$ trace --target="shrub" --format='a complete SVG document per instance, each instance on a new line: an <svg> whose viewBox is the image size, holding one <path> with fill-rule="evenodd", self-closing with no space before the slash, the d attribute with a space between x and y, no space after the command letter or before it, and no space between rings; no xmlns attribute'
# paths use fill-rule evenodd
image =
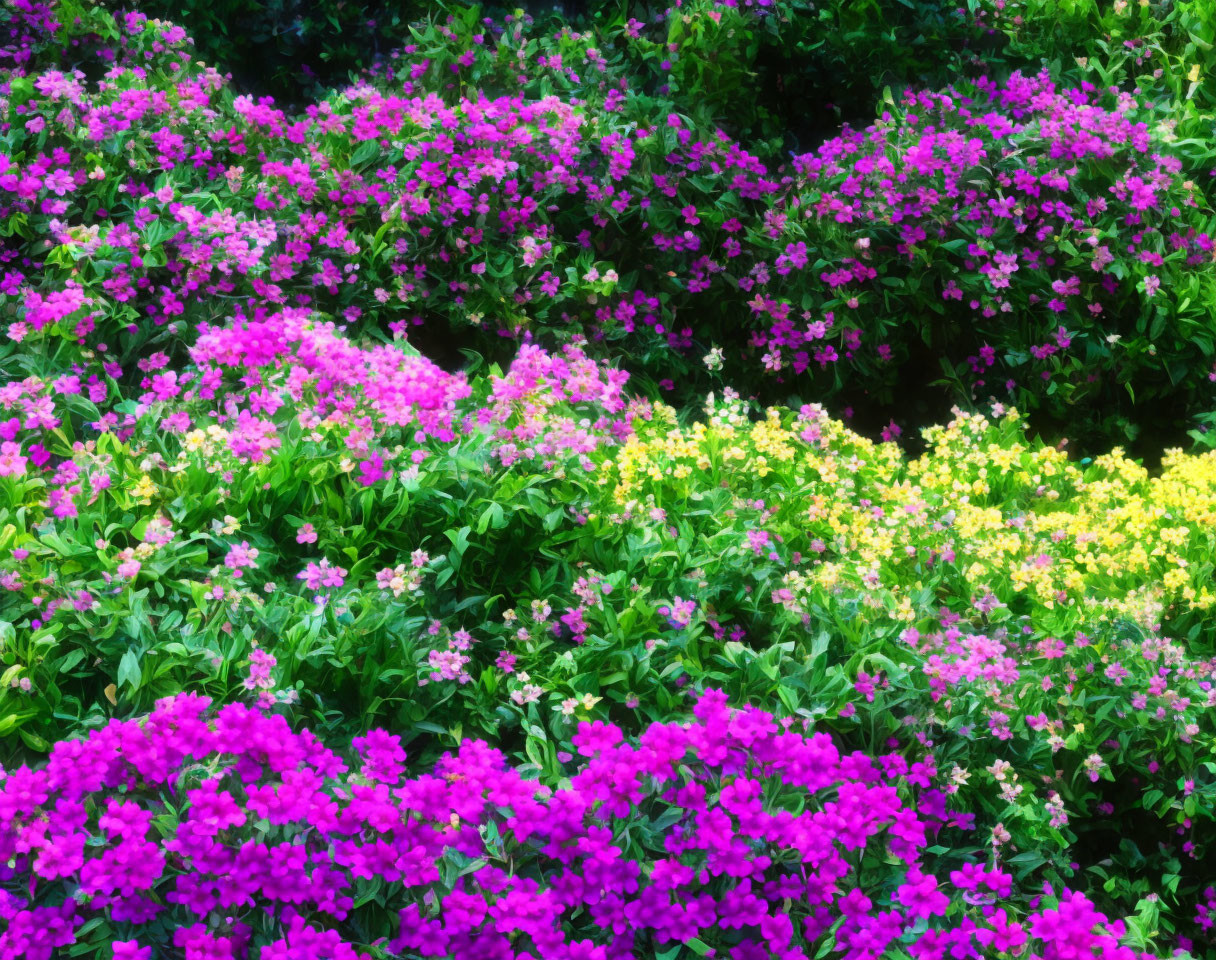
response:
<svg viewBox="0 0 1216 960"><path fill-rule="evenodd" d="M378 569L394 568L416 551L434 551L437 588L464 570L441 610L448 615L517 585L528 569L497 567L501 551L536 552L569 506L546 496L568 469L577 475L600 446L616 444L645 408L622 397L622 377L571 348L556 356L525 347L507 373L476 380L445 373L399 344L360 348L325 324L310 324L300 311L287 311L203 332L194 350L198 368L166 371L164 354L148 358L136 407L115 403L115 384L99 369L10 383L0 393L7 417L0 473L0 504L5 522L0 620L21 625L20 639L4 646L4 729L39 747L58 723L53 714L96 710L103 696L136 710L181 684L208 678L224 693L240 679L228 672L268 630L285 631L298 670L292 681L345 695L364 668L376 687L395 676L382 668L385 657L405 657L396 674L413 687L412 643L402 646L400 613L373 588L366 603L326 611L330 591L308 570L345 567L326 587L341 586L346 572L363 588ZM424 618L405 622L409 633L423 638ZM332 641L317 637L323 621L336 633Z"/></svg>
<svg viewBox="0 0 1216 960"><path fill-rule="evenodd" d="M932 741L941 770L958 769L955 786L1017 868L1067 878L1079 867L1128 912L1145 896L1155 897L1150 928L1183 930L1211 842L1211 707L1216 704L1211 643L1203 610L1209 604L1211 456L1170 455L1160 478L1116 454L1081 465L1043 443L1027 441L1019 415L1007 411L994 421L961 413L950 425L925 432L930 451L915 460L852 433L811 405L796 413L774 409L756 423L738 401L712 405L707 420L683 429L661 411L620 449L608 474L623 524L623 543L647 530L693 566L668 589L696 597L699 630L744 643L678 646L681 671L758 700L777 698L791 714L833 718L864 743L914 736ZM1143 833L1111 826L1143 824Z"/></svg>
<svg viewBox="0 0 1216 960"><path fill-rule="evenodd" d="M111 947L115 956L147 958L153 948L180 951L187 957L236 957L257 946L262 957L458 956L607 958L647 950L661 955L729 949L731 956L805 957L818 945L848 950L852 956L977 957L989 949L1039 948L1045 956L1148 957L1118 943L1122 931L1076 892L1043 902L1027 917L1006 911L1012 883L1007 873L960 861L946 884L922 868L924 847L953 822L941 793L924 789L933 767L892 756L843 755L824 734L805 736L755 708L731 712L719 693L700 698L690 724L651 725L633 745L611 724L584 724L572 738L572 749L584 758L565 786L550 791L507 766L504 756L473 740L442 759L431 774L404 778L405 754L396 738L375 730L353 741L362 761L356 772L308 733L293 734L281 719L231 704L209 717L206 699L185 695L161 702L145 722L113 723L86 739L58 744L44 767L11 772L1 789L0 842L8 856L1 955L48 959L60 948ZM919 793L919 813L904 803Z"/></svg>
<svg viewBox="0 0 1216 960"><path fill-rule="evenodd" d="M1085 89L1059 90L1045 74L1030 78L1016 74L1003 86L981 82L974 90L908 96L873 127L847 133L795 162L808 181L802 196L820 230L834 228L837 254L820 275L836 295L831 303L855 330L853 351L874 354L879 363L922 342L940 357L946 377L964 383L971 396L993 393L1044 408L1083 437L1136 434L1148 419L1131 416L1132 403L1155 403L1168 395L1193 410L1208 402L1214 349L1204 329L1213 247L1194 185L1180 176L1181 163L1163 152L1129 96ZM784 323L770 340L773 364L805 365L821 337ZM1157 297L1162 284L1177 296Z"/></svg>
<svg viewBox="0 0 1216 960"><path fill-rule="evenodd" d="M737 143L620 82L619 67L566 30L533 60L529 32L517 21L498 33L468 17L426 34L376 82L364 82L292 119L269 103L232 96L215 73L187 68L181 37L131 18L122 39L129 58L148 45L160 49L152 66L94 85L55 69L38 80L17 76L5 183L11 229L30 263L7 270L4 291L23 305L11 335L50 351L56 337L104 351L116 363L159 348L175 359L201 326L223 320L230 309L302 305L362 326L404 331L443 364L456 360L449 331L504 360L503 337L592 344L598 353L629 342L635 367L670 388L708 382L699 358L715 349L729 351L730 377L754 389L806 390L884 409L937 365L966 401L995 389L1061 423L1066 417L1085 440L1137 431L1130 412L1140 402L1171 410L1154 429L1180 430L1209 409L1213 351L1200 323L1211 280L1204 202L1128 96L1058 88L1045 75L938 94L908 94L876 127L850 132L775 172ZM915 193L885 188L883 171L908 179ZM30 244L45 230L60 242L48 252ZM406 74L404 96L382 88ZM915 111L930 111L932 131ZM586 59L582 77L569 62Z"/></svg>

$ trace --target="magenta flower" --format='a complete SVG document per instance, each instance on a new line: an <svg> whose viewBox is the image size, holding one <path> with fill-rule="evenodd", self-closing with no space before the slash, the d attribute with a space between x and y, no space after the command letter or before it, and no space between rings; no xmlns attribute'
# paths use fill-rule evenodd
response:
<svg viewBox="0 0 1216 960"><path fill-rule="evenodd" d="M297 574L296 578L304 581L307 588L314 591L324 587L341 587L345 582L346 569L330 565L328 559L322 559L319 563L310 562L303 571Z"/></svg>

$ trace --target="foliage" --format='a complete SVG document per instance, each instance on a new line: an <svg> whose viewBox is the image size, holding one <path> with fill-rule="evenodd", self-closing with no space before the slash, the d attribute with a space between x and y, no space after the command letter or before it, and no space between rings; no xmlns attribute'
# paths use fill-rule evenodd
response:
<svg viewBox="0 0 1216 960"><path fill-rule="evenodd" d="M175 25L93 5L13 0L0 53L0 747L0 956L424 956L854 958L1214 956L1216 452L1206 452L1216 421L1207 35L1196 3L1009 5L682 2L668 11L612 4L565 19L458 7L383 36L395 49L297 111L232 87ZM865 109L840 131L798 129L770 86L847 84ZM354 741L352 766L322 745Z"/></svg>

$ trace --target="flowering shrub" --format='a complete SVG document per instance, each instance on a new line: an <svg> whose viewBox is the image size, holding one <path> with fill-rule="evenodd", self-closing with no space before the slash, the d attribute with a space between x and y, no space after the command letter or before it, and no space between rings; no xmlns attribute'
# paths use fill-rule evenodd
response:
<svg viewBox="0 0 1216 960"><path fill-rule="evenodd" d="M795 162L808 181L803 196L819 223L833 223L853 248L823 274L854 327L850 351L873 350L886 363L912 339L940 350L946 376L965 382L972 394L1024 397L1034 406L1048 405L1059 419L1069 418L1088 398L1100 397L1107 436L1116 420L1133 437L1140 425L1119 411L1127 398L1158 396L1182 383L1206 404L1216 348L1202 331L1207 271L1213 258L1213 240L1189 210L1204 205L1194 183L1181 177L1182 161L1162 153L1130 94L1093 88L1062 90L1044 73L1031 78L1015 73L1004 86L981 80L973 91L953 89L943 94L908 94L873 127L846 133ZM769 337L771 365L836 362L819 322L804 330L785 322ZM1164 283L1179 296L1167 299L1156 296Z"/></svg>
<svg viewBox="0 0 1216 960"><path fill-rule="evenodd" d="M451 329L494 356L507 336L590 344L598 357L625 340L637 367L669 389L709 377L699 360L712 346L730 347L731 379L759 383L774 373L817 392L890 402L892 388L941 365L964 398L993 392L1070 419L1087 436L1131 431L1131 405L1169 398L1171 428L1210 409L1212 348L1202 330L1211 255L1204 200L1132 95L1066 88L1043 76L905 96L877 127L850 132L778 169L664 95L633 88L590 33L535 37L520 20L486 25L472 15L429 29L374 74L292 118L268 101L233 95L216 71L191 65L183 32L131 14L119 24L94 11L95 27L121 41L103 80L59 60L12 69L1 188L18 245L0 291L21 309L7 334L27 349L53 351L61 337L94 350L126 372L131 359L159 349L171 355L241 304L247 314L298 306L353 324L404 333L441 363L451 354ZM886 176L904 177L912 189L887 189Z"/></svg>
<svg viewBox="0 0 1216 960"><path fill-rule="evenodd" d="M399 344L363 347L296 310L203 330L192 353L197 365L180 373L165 368L163 354L144 363L137 413L103 412L116 386L103 372L13 382L0 391L6 429L0 500L12 521L5 530L0 619L20 626L19 642L4 647L6 726L37 746L57 709L88 711L108 684L107 699L143 706L200 672L229 687L228 662L242 659L255 630L285 628L291 641L303 616L311 652L296 648L305 663L349 667L355 652L314 643L324 620L340 633L349 608L340 591L349 578L364 590L379 570L443 543L433 569L440 587L455 576L494 578L498 550L534 551L563 515L564 503L550 503L543 490L589 468L588 456L619 442L647 407L622 395L623 377L571 347L554 356L526 346L506 372L471 384L464 375L450 375ZM356 631L371 631L381 644L402 625L374 588ZM325 685L340 692L347 679L340 676ZM422 616L408 630L422 636ZM525 470L553 475L549 483ZM298 681L322 679L304 671Z"/></svg>
<svg viewBox="0 0 1216 960"><path fill-rule="evenodd" d="M854 433L813 404L795 412L772 407L754 424L737 396L710 404L707 419L682 428L663 406L606 466L600 477L629 516L640 520L651 506L676 514L727 481L736 513L743 509L760 524L796 525L803 542L790 544L758 531L746 539L744 553L766 558L776 549L784 560L797 553L826 585L849 583L861 594L870 585L903 593L921 569L957 578L948 593L960 602L995 591L1021 613L1056 618L1063 627L1071 617L1134 618L1148 625L1164 618L1203 650L1212 650L1213 639L1202 615L1216 599L1208 586L1212 497L1216 494L1216 458L1168 451L1158 477L1116 451L1078 464L1059 448L1028 437L1022 415L999 404L993 419L959 411L947 426L925 430L926 454L910 459L893 442L877 443ZM790 494L790 499L749 499L769 488ZM879 580L865 583L871 570Z"/></svg>
<svg viewBox="0 0 1216 960"><path fill-rule="evenodd" d="M1045 29L1047 5L1036 0L985 0L975 5L974 22L978 29L1001 36L1002 57L1017 64L1049 62L1065 70L1098 71L1124 88L1137 84L1147 88L1172 82L1166 75L1176 69L1173 57L1180 54L1187 58L1180 72L1188 84L1198 84L1202 66L1194 79L1186 78L1197 61L1204 61L1205 28L1201 7L1190 0L1097 3L1090 0L1050 8L1057 18L1050 29ZM1191 96L1198 92L1198 87L1190 89Z"/></svg>
<svg viewBox="0 0 1216 960"><path fill-rule="evenodd" d="M10 724L35 745L63 704L64 672L84 682L67 696L94 713L105 695L129 710L179 682L230 692L241 678L231 667L250 658L248 686L266 702L359 702L359 716L376 715L401 696L390 717L446 739L462 726L502 739L551 776L562 775L555 750L574 716L637 715L660 720L681 709L687 682L724 684L735 696L775 697L791 712L808 710L876 749L890 736L925 738L957 791L1018 865L1069 883L1077 843L1105 843L1101 809L1157 819L1171 849L1135 887L1106 891L1117 898L1152 892L1173 857L1195 862L1205 854L1214 780L1203 758L1212 736L1213 670L1201 616L1212 600L1204 579L1212 456L1173 456L1160 479L1115 455L1082 469L1054 448L1027 443L1018 416L960 418L927 436L933 452L907 462L893 445L865 441L812 407L751 423L736 400L713 406L709 420L681 431L665 408L635 407L632 419L582 433L565 409L622 410L621 383L570 351L560 359L528 350L504 377L492 378L477 413L460 414L475 388L394 347L361 351L330 330L289 314L246 323L247 370L264 372L256 394L225 388L232 423L251 401L274 411L261 435L281 442L233 447L238 431L203 419L166 430L167 401L155 401L131 429L161 449L126 483L61 494L63 509L146 501L144 541L103 545L96 560L52 560L71 543L38 528L19 543L6 574L14 643L8 643ZM224 383L237 327L203 333L196 355L206 372L185 377L185 393ZM497 561L498 544L548 560L513 575ZM92 451L84 443L67 463L107 466L94 451L125 443L103 431ZM182 641L162 639L142 620L188 625ZM547 491L518 466L549 455ZM313 485L338 481L357 499L353 510ZM454 508L436 508L480 473L484 476ZM149 606L150 575L176 591ZM356 468L352 435L378 451ZM1138 789L1116 795L1103 785L1134 775ZM403 492L414 502L406 514L386 510ZM231 486L198 497L220 473ZM58 641L57 656L43 660L33 650ZM85 664L99 652L107 661L100 676ZM392 443L404 423L414 446ZM470 615L481 602L498 620ZM443 452L458 437L464 454Z"/></svg>
<svg viewBox="0 0 1216 960"><path fill-rule="evenodd" d="M1164 473L1155 478L1117 453L1083 467L1052 447L1028 440L1017 412L1006 411L995 420L960 413L949 426L926 431L929 453L910 461L891 443L873 444L808 405L797 414L772 408L756 423L738 401L712 404L707 420L681 429L662 410L622 447L603 477L621 508L620 522L653 530L677 552L705 557L672 586L695 582L706 631L750 643L727 648L726 671L682 653L683 668L748 696L780 698L788 710L836 717L873 741L912 734L936 744L940 767L953 770L952 790L969 796L968 810L986 810L996 846L1024 869L1076 870L1079 849L1109 849L1126 870L1126 886L1095 866L1107 889L1132 898L1160 895L1185 915L1189 894L1171 895L1210 845L1215 659L1206 620L1212 542L1206 525L1214 492L1211 456L1168 455ZM1156 826L1136 836L1113 834L1101 816Z"/></svg>
<svg viewBox="0 0 1216 960"><path fill-rule="evenodd" d="M702 955L727 947L731 956L805 957L820 944L855 956L970 957L1028 948L1038 955L1134 959L1148 956L1118 943L1124 932L1077 892L1049 899L1026 916L1011 911L1011 876L973 862L959 863L946 882L923 869L927 842L955 825L940 792L925 789L933 767L894 756L843 755L825 734L806 736L754 707L734 712L711 690L698 701L691 724L653 724L632 743L610 724L583 724L570 740L581 761L565 786L553 791L511 769L501 754L474 740L440 760L432 774L406 778L400 740L376 729L353 741L361 762L354 771L309 733L293 734L282 719L233 704L209 716L206 699L184 694L161 702L145 721L114 722L83 740L57 743L44 767L13 771L1 787L0 844L6 856L0 956L49 958L62 948L111 945L117 957L150 957L152 949L177 951L188 957L239 957L255 946L263 957L347 958L402 955L605 958L686 946Z"/></svg>

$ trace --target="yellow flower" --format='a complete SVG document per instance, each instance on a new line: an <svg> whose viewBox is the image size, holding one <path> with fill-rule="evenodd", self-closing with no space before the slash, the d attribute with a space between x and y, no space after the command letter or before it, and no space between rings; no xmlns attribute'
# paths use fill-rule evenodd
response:
<svg viewBox="0 0 1216 960"><path fill-rule="evenodd" d="M1178 591L1188 580L1188 576L1185 570L1179 568L1175 568L1168 571L1163 579L1163 584L1166 590L1172 592Z"/></svg>
<svg viewBox="0 0 1216 960"><path fill-rule="evenodd" d="M144 474L139 479L133 487L131 492L134 497L146 504L150 503L150 498L154 496L158 493L158 488L148 475Z"/></svg>

